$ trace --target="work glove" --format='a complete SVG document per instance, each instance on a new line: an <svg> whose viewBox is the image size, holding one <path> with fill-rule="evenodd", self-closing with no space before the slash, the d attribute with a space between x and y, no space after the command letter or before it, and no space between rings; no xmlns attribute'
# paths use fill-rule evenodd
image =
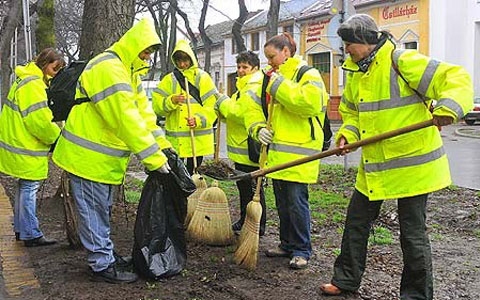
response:
<svg viewBox="0 0 480 300"><path fill-rule="evenodd" d="M168 163L169 162L165 162L165 164L163 164L160 168L159 167L156 171L163 174L167 174L169 173L171 169Z"/></svg>
<svg viewBox="0 0 480 300"><path fill-rule="evenodd" d="M265 128L261 128L258 133L258 138L261 143L266 146L273 142L273 133L269 130Z"/></svg>

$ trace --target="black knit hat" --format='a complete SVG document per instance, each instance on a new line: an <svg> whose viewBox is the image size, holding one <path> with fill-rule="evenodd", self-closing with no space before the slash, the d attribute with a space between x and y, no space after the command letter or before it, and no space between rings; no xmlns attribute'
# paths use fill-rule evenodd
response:
<svg viewBox="0 0 480 300"><path fill-rule="evenodd" d="M337 34L341 37L342 41L350 43L365 44L378 44L379 40L377 31L367 30L355 29L355 30L351 28L343 28L341 27L337 30Z"/></svg>

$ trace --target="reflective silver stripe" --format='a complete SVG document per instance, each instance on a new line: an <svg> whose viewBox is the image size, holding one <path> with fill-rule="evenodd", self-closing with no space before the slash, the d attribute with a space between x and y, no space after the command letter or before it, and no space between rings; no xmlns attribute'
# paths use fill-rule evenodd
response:
<svg viewBox="0 0 480 300"><path fill-rule="evenodd" d="M25 117L29 114L40 109L48 107L47 104L47 100L44 100L44 101L36 103L30 106L25 110L21 112L22 116Z"/></svg>
<svg viewBox="0 0 480 300"><path fill-rule="evenodd" d="M40 79L40 77L38 76L29 76L23 79L17 84L16 89L17 90L28 83L34 80Z"/></svg>
<svg viewBox="0 0 480 300"><path fill-rule="evenodd" d="M274 98L279 87L283 81L284 80L283 76L279 75L275 81L273 83L270 90L270 93Z"/></svg>
<svg viewBox="0 0 480 300"><path fill-rule="evenodd" d="M171 75L173 79L172 80L172 90L174 93L177 89L178 82L176 78L172 72L172 75Z"/></svg>
<svg viewBox="0 0 480 300"><path fill-rule="evenodd" d="M152 135L156 138L160 136L165 136L165 134L163 130L162 129L158 129L153 131L152 130Z"/></svg>
<svg viewBox="0 0 480 300"><path fill-rule="evenodd" d="M261 97L257 96L257 94L252 90L248 90L247 93L255 102L256 103L259 105L261 105Z"/></svg>
<svg viewBox="0 0 480 300"><path fill-rule="evenodd" d="M252 124L248 130L250 136L253 136L253 132L252 132L255 127L259 125L262 125L266 127L266 121L259 121L261 122L256 122Z"/></svg>
<svg viewBox="0 0 480 300"><path fill-rule="evenodd" d="M443 99L439 99L436 105L436 107L440 107L442 106L447 107L453 111L457 114L458 119L460 119L464 117L464 113L462 107L456 102L452 99L448 98L441 98Z"/></svg>
<svg viewBox="0 0 480 300"><path fill-rule="evenodd" d="M20 112L20 110L18 106L9 99L6 99L5 104L4 102L5 106L6 106L13 110L13 111Z"/></svg>
<svg viewBox="0 0 480 300"><path fill-rule="evenodd" d="M113 53L105 52L106 54L97 59L93 61L90 61L85 68L85 70L89 70L93 68L92 67L102 62L108 60L115 59L117 58Z"/></svg>
<svg viewBox="0 0 480 300"><path fill-rule="evenodd" d="M399 66L398 65L398 63L399 57L407 50L401 49L395 49L393 52L392 57L393 62L394 60L395 65Z"/></svg>
<svg viewBox="0 0 480 300"><path fill-rule="evenodd" d="M201 71L197 73L195 80L195 87L199 87L200 85L201 75L204 73Z"/></svg>
<svg viewBox="0 0 480 300"><path fill-rule="evenodd" d="M96 152L107 155L117 157L126 157L130 156L130 151L126 151L118 149L111 148L97 143L92 142L77 136L71 133L64 129L63 128L62 134L67 140L75 144L90 150Z"/></svg>
<svg viewBox="0 0 480 300"><path fill-rule="evenodd" d="M142 88L141 82L137 87L137 93L140 94L143 90L143 86Z"/></svg>
<svg viewBox="0 0 480 300"><path fill-rule="evenodd" d="M153 93L157 93L164 97L168 97L169 95L170 94L165 91L161 89L158 88L158 87L153 89Z"/></svg>
<svg viewBox="0 0 480 300"><path fill-rule="evenodd" d="M372 102L366 102L368 103L360 102L358 105L358 112L366 112L377 111L395 108L402 107L418 103L423 103L423 100L419 98L416 94L400 98L396 98L386 99L378 101Z"/></svg>
<svg viewBox="0 0 480 300"><path fill-rule="evenodd" d="M37 151L25 149L22 149L12 146L0 141L0 147L3 148L8 151L16 154L32 156L37 157L41 157L45 156L45 158L48 154L48 151Z"/></svg>
<svg viewBox="0 0 480 300"><path fill-rule="evenodd" d="M84 96L88 96L86 91L81 84L80 81L77 81L77 83L76 87L79 91L80 89L81 94L86 95Z"/></svg>
<svg viewBox="0 0 480 300"><path fill-rule="evenodd" d="M319 81L315 81L309 80L307 81L301 85L303 86L309 84L313 85L321 89L325 88L324 87L323 83Z"/></svg>
<svg viewBox="0 0 480 300"><path fill-rule="evenodd" d="M388 170L406 167L415 166L421 165L438 159L445 155L445 151L442 145L441 147L428 153L422 155L411 157L404 157L387 161L382 163L365 163L364 167L366 173L378 172Z"/></svg>
<svg viewBox="0 0 480 300"><path fill-rule="evenodd" d="M140 160L142 160L152 155L160 150L160 149L159 145L155 143L156 144L153 144L146 149L134 155Z"/></svg>
<svg viewBox="0 0 480 300"><path fill-rule="evenodd" d="M196 116L200 119L201 123L201 126L198 127L206 127L207 120L206 119L206 118L198 113L196 113L195 116Z"/></svg>
<svg viewBox="0 0 480 300"><path fill-rule="evenodd" d="M166 130L166 135L172 137L190 137L190 132L175 132ZM213 134L213 129L205 129L203 130L195 130L195 136L201 136L206 135Z"/></svg>
<svg viewBox="0 0 480 300"><path fill-rule="evenodd" d="M309 156L314 154L319 153L319 151L315 149L311 149L302 147L295 146L282 144L273 143L269 145L270 149L275 151L292 154L303 155Z"/></svg>
<svg viewBox="0 0 480 300"><path fill-rule="evenodd" d="M351 125L347 125L343 128L352 132L359 138L360 138L360 134L358 128L355 127Z"/></svg>
<svg viewBox="0 0 480 300"><path fill-rule="evenodd" d="M216 88L211 89L213 90L208 91L205 95L201 96L201 101L203 102L207 100L207 99L213 95L214 95L218 94L218 90L217 92Z"/></svg>
<svg viewBox="0 0 480 300"><path fill-rule="evenodd" d="M393 64L392 67L390 69L390 97L396 99L400 98L400 87L398 83L399 77L398 73L393 69ZM402 80L404 79L399 79Z"/></svg>
<svg viewBox="0 0 480 300"><path fill-rule="evenodd" d="M227 151L234 154L244 155L248 155L248 149L235 147L227 145Z"/></svg>
<svg viewBox="0 0 480 300"><path fill-rule="evenodd" d="M440 62L433 59L431 59L428 64L423 74L418 87L417 89L420 94L425 95L433 79L433 77L436 71L440 64Z"/></svg>
<svg viewBox="0 0 480 300"><path fill-rule="evenodd" d="M215 104L215 109L218 110L219 110L219 108L222 102L223 103L225 100L229 99L227 96L219 94L216 95L221 95L217 100Z"/></svg>
<svg viewBox="0 0 480 300"><path fill-rule="evenodd" d="M116 93L121 91L133 93L131 85L124 83L118 83L103 90L92 96L91 99L95 104Z"/></svg>
<svg viewBox="0 0 480 300"><path fill-rule="evenodd" d="M343 96L342 95L341 101L348 109L352 110L357 111L357 108L354 103L353 103L349 101Z"/></svg>

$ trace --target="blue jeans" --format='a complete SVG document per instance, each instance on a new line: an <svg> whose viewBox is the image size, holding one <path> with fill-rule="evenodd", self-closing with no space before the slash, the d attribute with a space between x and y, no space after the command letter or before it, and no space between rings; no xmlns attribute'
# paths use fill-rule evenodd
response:
<svg viewBox="0 0 480 300"><path fill-rule="evenodd" d="M79 225L78 229L81 242L88 252L87 258L90 268L95 272L102 271L115 262L113 254L113 244L110 238L110 214L113 198L113 185L96 182L81 178L72 174L69 174L71 190L76 203L79 217Z"/></svg>
<svg viewBox="0 0 480 300"><path fill-rule="evenodd" d="M22 179L18 179L18 183L15 196L14 211L14 231L19 233L21 240L28 240L37 238L43 236L43 234L39 228L39 222L36 213L36 195L40 185L40 181L35 181Z"/></svg>
<svg viewBox="0 0 480 300"><path fill-rule="evenodd" d="M309 260L312 253L310 230L310 213L308 199L309 197L307 184L273 179L273 186L278 213L280 221L280 248L290 252L292 256L300 256Z"/></svg>

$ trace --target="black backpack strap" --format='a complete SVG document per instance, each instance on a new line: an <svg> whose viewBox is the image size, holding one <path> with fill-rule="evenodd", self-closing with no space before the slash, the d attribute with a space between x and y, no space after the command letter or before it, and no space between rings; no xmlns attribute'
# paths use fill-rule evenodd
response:
<svg viewBox="0 0 480 300"><path fill-rule="evenodd" d="M409 82L406 79L399 70L398 65L396 61L401 54L401 50L397 50L393 49L391 53L391 57L392 67L397 74L407 85L410 89L414 91L414 92L423 102L426 108L431 112L433 111L433 107L431 106L429 107L426 101L427 101L426 97L423 95L417 90L410 86ZM394 58L396 57L397 59Z"/></svg>
<svg viewBox="0 0 480 300"><path fill-rule="evenodd" d="M265 118L268 119L268 108L266 100L266 89L268 85L269 81L269 77L265 75L264 75L262 83L261 94L261 100L262 108Z"/></svg>
<svg viewBox="0 0 480 300"><path fill-rule="evenodd" d="M297 74L296 78L296 82L299 82L305 73L309 70L313 68L313 67L305 65L302 65L298 71Z"/></svg>
<svg viewBox="0 0 480 300"><path fill-rule="evenodd" d="M188 83L189 93L199 104L203 106L203 105L198 88L193 85L189 82ZM183 74L176 68L175 68L173 72L174 75L177 80L184 91L186 91L185 80L185 78Z"/></svg>

